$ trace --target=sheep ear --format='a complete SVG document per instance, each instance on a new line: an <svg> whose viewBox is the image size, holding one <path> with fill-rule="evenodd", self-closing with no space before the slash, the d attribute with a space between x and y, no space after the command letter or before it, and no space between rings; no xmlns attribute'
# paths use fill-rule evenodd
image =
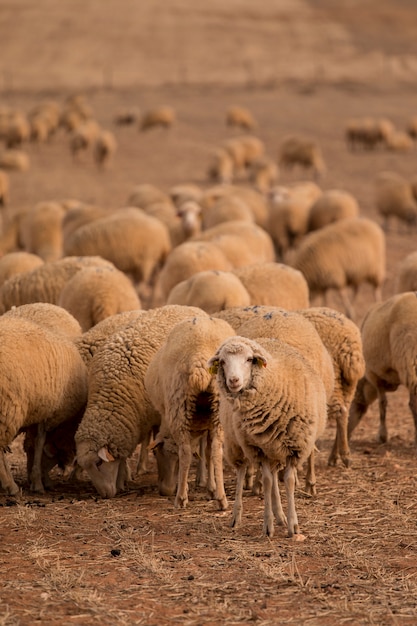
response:
<svg viewBox="0 0 417 626"><path fill-rule="evenodd" d="M106 462L111 462L115 460L115 459L108 450L107 448L103 447L98 451L98 455L100 459Z"/></svg>
<svg viewBox="0 0 417 626"><path fill-rule="evenodd" d="M218 373L219 365L219 359L215 357L212 357L208 362L208 369L210 374L215 375Z"/></svg>
<svg viewBox="0 0 417 626"><path fill-rule="evenodd" d="M267 368L267 361L265 357L260 355L258 355L253 357L253 363L255 366Z"/></svg>

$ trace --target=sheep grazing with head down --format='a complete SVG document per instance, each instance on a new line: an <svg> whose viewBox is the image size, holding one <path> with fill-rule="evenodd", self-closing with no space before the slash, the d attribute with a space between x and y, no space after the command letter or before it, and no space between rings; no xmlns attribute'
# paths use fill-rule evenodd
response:
<svg viewBox="0 0 417 626"><path fill-rule="evenodd" d="M178 509L186 507L188 500L188 479L192 456L192 442L207 433L208 453L208 479L207 489L222 510L227 508L227 501L224 488L223 473L222 433L218 413L218 391L213 379L207 368L207 362L219 345L227 338L236 334L230 325L219 319L199 317L179 322L169 333L165 342L152 359L145 376L145 386L153 404L161 416L161 426L153 445L158 465L159 486L161 495L171 495L175 492L176 468L179 464L175 505Z"/></svg>
<svg viewBox="0 0 417 626"><path fill-rule="evenodd" d="M255 129L257 125L256 121L253 115L250 110L245 107L239 105L235 105L230 107L227 111L226 116L226 125L232 127L247 130L249 131Z"/></svg>
<svg viewBox="0 0 417 626"><path fill-rule="evenodd" d="M313 454L316 441L323 432L326 422L326 392L322 380L300 352L280 340L266 339L252 340L238 335L225 340L208 362L211 372L215 374L220 393L219 417L224 430L224 451L226 458L237 471L236 495L231 525L236 526L242 522L243 490L248 464L261 465L264 494L264 533L272 538L274 531L274 518L280 526L286 523L289 537L300 532L295 504L296 469ZM287 497L287 519L282 508L278 484L278 470L284 470L284 480Z"/></svg>
<svg viewBox="0 0 417 626"><path fill-rule="evenodd" d="M414 196L412 184L405 178L396 172L388 171L383 171L378 174L375 179L374 190L375 205L378 213L383 219L384 229L388 230L389 224L391 220L397 220L399 224L404 224L408 231L417 226L417 202Z"/></svg>
<svg viewBox="0 0 417 626"><path fill-rule="evenodd" d="M102 168L107 167L117 148L117 142L114 134L108 130L100 130L93 144L93 156L97 167Z"/></svg>
<svg viewBox="0 0 417 626"><path fill-rule="evenodd" d="M150 129L159 127L167 129L171 127L176 121L176 112L172 107L168 106L160 106L145 112L140 122L140 131L146 131Z"/></svg>
<svg viewBox="0 0 417 626"><path fill-rule="evenodd" d="M349 318L355 319L354 300L361 285L368 282L373 288L375 300L382 300L382 285L385 279L386 268L385 236L381 227L373 220L361 217L339 220L305 236L295 253L292 266L301 271L305 277L309 286L311 300L318 296L323 296L326 302L330 289L336 290L342 299L344 310ZM353 301L349 296L349 288L353 288Z"/></svg>
<svg viewBox="0 0 417 626"><path fill-rule="evenodd" d="M322 176L326 173L326 167L321 150L317 142L308 137L292 135L283 140L280 146L279 153L279 164L282 168L291 169L296 166L312 171L316 179Z"/></svg>
<svg viewBox="0 0 417 626"><path fill-rule="evenodd" d="M378 398L380 420L379 441L385 443L388 439L386 423L387 400L386 393L395 391L401 384L409 391L409 405L415 425L415 442L417 446L417 351L417 292L405 292L394 296L381 303L374 304L368 311L361 325L361 332L366 369L364 377L360 380L350 409L348 430L349 436L366 413L369 406Z"/></svg>

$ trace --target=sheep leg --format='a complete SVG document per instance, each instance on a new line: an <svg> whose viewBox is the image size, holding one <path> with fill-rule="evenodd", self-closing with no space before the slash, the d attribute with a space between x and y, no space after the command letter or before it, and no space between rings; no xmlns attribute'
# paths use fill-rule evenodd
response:
<svg viewBox="0 0 417 626"><path fill-rule="evenodd" d="M231 523L231 527L236 527L240 525L242 520L243 502L243 491L247 467L246 463L238 466L236 470L237 472L235 499Z"/></svg>
<svg viewBox="0 0 417 626"><path fill-rule="evenodd" d="M211 433L207 431L206 435L203 439L205 440L205 458L207 475L206 486L211 498L215 498L216 485L215 470L213 456L213 442L211 437Z"/></svg>
<svg viewBox="0 0 417 626"><path fill-rule="evenodd" d="M178 478L178 484L176 496L174 504L176 508L186 508L188 501L188 477L192 459L192 454L190 441L183 441L178 444L179 467Z"/></svg>
<svg viewBox="0 0 417 626"><path fill-rule="evenodd" d="M410 392L409 401L409 407L411 411L413 417L415 428L415 443L417 446L417 393L417 389L413 388Z"/></svg>
<svg viewBox="0 0 417 626"><path fill-rule="evenodd" d="M273 475L269 463L266 461L262 461L262 478L264 493L264 514L263 531L266 536L272 537L274 533L274 519L272 507L272 502L273 498L272 494L273 488Z"/></svg>
<svg viewBox="0 0 417 626"><path fill-rule="evenodd" d="M34 442L33 463L29 478L30 480L30 490L39 493L44 493L45 490L42 481L42 472L41 474L42 458L46 437L46 431L43 423L41 421L37 426L37 431Z"/></svg>
<svg viewBox="0 0 417 626"><path fill-rule="evenodd" d="M19 493L19 488L14 480L5 456L5 450L0 449L0 481L1 485L8 495L15 495Z"/></svg>
<svg viewBox="0 0 417 626"><path fill-rule="evenodd" d="M348 440L348 412L345 406L339 406L339 409L336 414L336 434L334 444L328 459L328 464L332 466L336 465L338 457L339 455L345 467L350 467L350 450Z"/></svg>
<svg viewBox="0 0 417 626"><path fill-rule="evenodd" d="M380 388L378 390L378 400L379 406L380 422L379 433L378 438L381 443L386 443L388 438L387 432L386 421L387 398L384 390Z"/></svg>
<svg viewBox="0 0 417 626"><path fill-rule="evenodd" d="M279 488L278 479L278 472L276 469L273 473L272 498L272 506L275 519L278 525L286 525L287 521L282 505Z"/></svg>
<svg viewBox="0 0 417 626"><path fill-rule="evenodd" d="M348 293L347 288L341 288L339 292L345 311L346 315L349 319L354 320L355 318L355 312L354 307L349 297Z"/></svg>
<svg viewBox="0 0 417 626"><path fill-rule="evenodd" d="M199 451L199 457L197 466L196 479L195 484L199 487L206 487L208 482L207 463L206 452L207 438L208 434L207 432L200 438Z"/></svg>
<svg viewBox="0 0 417 626"><path fill-rule="evenodd" d="M215 490L214 495L220 510L226 510L228 506L224 485L223 466L223 446L222 437L220 434L219 430L215 430L212 439L211 452L212 464L214 469L215 483ZM209 441L211 437L209 432L208 437Z"/></svg>
<svg viewBox="0 0 417 626"><path fill-rule="evenodd" d="M316 495L316 486L315 465L315 452L313 447L313 449L307 460L307 469L305 483L305 491L312 496ZM284 477L285 480L285 474Z"/></svg>
<svg viewBox="0 0 417 626"><path fill-rule="evenodd" d="M295 534L299 533L298 519L295 506L295 494L296 474L295 469L290 463L286 467L284 474L284 481L287 498L287 508L288 512L287 519L288 536L291 537Z"/></svg>

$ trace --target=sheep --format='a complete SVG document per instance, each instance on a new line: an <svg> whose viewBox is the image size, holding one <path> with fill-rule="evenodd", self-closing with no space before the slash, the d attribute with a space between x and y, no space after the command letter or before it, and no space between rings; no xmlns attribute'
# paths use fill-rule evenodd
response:
<svg viewBox="0 0 417 626"><path fill-rule="evenodd" d="M244 176L246 172L246 149L244 145L237 136L233 138L230 138L222 142L220 149L225 151L226 154L230 157L232 169L232 177L235 179ZM230 181L222 180L219 182L232 182Z"/></svg>
<svg viewBox="0 0 417 626"><path fill-rule="evenodd" d="M386 267L385 236L381 227L373 220L362 217L355 218L345 218L306 235L295 252L292 266L302 272L306 279L309 286L311 300L320 295L327 301L330 289L335 289L340 295L346 314L349 318L355 319L354 301L360 286L365 283L369 283L373 289L375 301L382 300L382 287L386 274ZM348 294L349 286L353 289L353 300L351 301Z"/></svg>
<svg viewBox="0 0 417 626"><path fill-rule="evenodd" d="M31 466L30 489L36 491L44 491L40 469L42 452L46 433L65 421L70 419L83 411L87 398L87 371L79 353L72 341L61 334L55 333L30 320L15 316L0 317L1 357L2 366L7 375L2 376L0 434L0 482L7 493L14 495L19 492L19 488L15 482L6 462L5 451L19 432L38 424L38 433L32 459L27 462Z"/></svg>
<svg viewBox="0 0 417 626"><path fill-rule="evenodd" d="M251 319L255 316L262 316L270 313L277 308L265 305L250 305L245 307L238 306L229 308L213 313L211 317L222 319L228 323L233 327L238 335L240 327L247 321Z"/></svg>
<svg viewBox="0 0 417 626"><path fill-rule="evenodd" d="M305 169L311 169L316 179L322 176L326 173L326 166L319 145L313 140L307 137L293 135L285 138L282 142L279 149L279 165L286 169L291 169L297 165Z"/></svg>
<svg viewBox="0 0 417 626"><path fill-rule="evenodd" d="M188 478L192 455L192 441L207 432L210 452L213 463L213 471L209 471L208 492L217 502L220 509L225 510L228 506L224 487L222 457L222 433L218 413L218 391L213 378L207 368L207 361L222 342L227 338L235 335L233 328L221 319L199 317L185 320L177 324L169 333L164 343L151 360L145 376L145 388L154 406L161 416L161 426L153 445L157 460L159 489L162 495L171 495L175 489L175 465L179 463L178 480L174 507L185 508L188 502ZM177 453L172 454L174 446L167 444L167 439L171 439L177 447Z"/></svg>
<svg viewBox="0 0 417 626"><path fill-rule="evenodd" d="M208 270L216 270L231 271L232 265L225 254L215 243L208 241L199 241L189 240L172 249L167 258L160 272L155 285L154 293L153 306L166 302L169 294L175 285L182 281L187 279L199 271Z"/></svg>
<svg viewBox="0 0 417 626"><path fill-rule="evenodd" d="M127 206L134 206L138 208L145 209L152 203L170 202L170 198L168 194L164 192L154 185L147 183L143 183L135 186L128 197L127 202Z"/></svg>
<svg viewBox="0 0 417 626"><path fill-rule="evenodd" d="M257 225L266 228L269 212L268 200L258 191L252 188L234 184L235 185L218 185L211 187L205 191L200 199L199 203L202 207L203 211L207 210L221 198L228 196L232 196L238 198L247 204L252 212L255 221Z"/></svg>
<svg viewBox="0 0 417 626"><path fill-rule="evenodd" d="M147 111L143 116L140 122L140 131L146 131L155 127L159 127L167 129L173 126L176 121L176 112L172 107L168 106L161 106L154 109Z"/></svg>
<svg viewBox="0 0 417 626"><path fill-rule="evenodd" d="M383 219L383 225L386 232L389 227L389 223L392 218L397 219L399 223L405 224L408 228L417 226L417 203L414 197L412 187L409 181L399 174L391 171L382 171L376 177L374 181L374 194L375 206L378 213Z"/></svg>
<svg viewBox="0 0 417 626"><path fill-rule="evenodd" d="M202 311L194 307L185 307L170 305L146 311L132 323L111 335L96 351L89 364L89 382L87 407L75 435L77 463L87 472L97 491L103 497L114 497L123 487L126 478L123 471L119 473L128 458L135 450L138 444L147 439L152 428L160 425L160 416L154 408L144 387L144 379L147 368L153 356L163 343L168 333L175 324L190 317L208 316Z"/></svg>
<svg viewBox="0 0 417 626"><path fill-rule="evenodd" d="M65 210L61 203L55 202L39 202L27 212L21 224L21 236L23 245L26 251L37 255L47 262L57 260L63 256L63 233L62 226Z"/></svg>
<svg viewBox="0 0 417 626"><path fill-rule="evenodd" d="M316 183L308 181L301 181L289 187L273 187L270 192L270 204L266 229L273 241L277 259L286 261L289 255L308 231L308 224L311 206L321 196L322 192L320 188Z"/></svg>
<svg viewBox="0 0 417 626"><path fill-rule="evenodd" d="M417 116L412 116L408 121L406 127L406 131L411 138L415 141L417 138Z"/></svg>
<svg viewBox="0 0 417 626"><path fill-rule="evenodd" d="M104 208L86 204L76 201L69 206L65 206L67 204L64 200L61 204L66 208L62 221L63 249L65 245L66 240L80 227L99 218L105 217L110 215L112 212Z"/></svg>
<svg viewBox="0 0 417 626"><path fill-rule="evenodd" d="M172 249L196 234L200 233L202 225L201 221L201 208L199 204L193 200L185 201L185 202L178 207L175 206L172 201L156 202L149 205L144 209L145 213L154 217L161 221L167 228L169 233Z"/></svg>
<svg viewBox="0 0 417 626"><path fill-rule="evenodd" d="M394 131L387 136L386 141L386 146L388 150L396 152L408 152L412 150L414 146L413 140L406 131Z"/></svg>
<svg viewBox="0 0 417 626"><path fill-rule="evenodd" d="M93 148L93 156L97 167L102 168L108 165L111 159L112 159L117 148L117 142L113 133L108 130L100 130L94 141Z"/></svg>
<svg viewBox="0 0 417 626"><path fill-rule="evenodd" d="M307 282L302 273L288 265L272 261L272 262L257 263L232 270L233 274L237 276L249 294L250 298L250 304L255 305L265 305L282 307L290 310L301 308L305 308L309 306L309 290Z"/></svg>
<svg viewBox="0 0 417 626"><path fill-rule="evenodd" d="M153 288L157 274L164 263L171 249L171 241L167 227L159 220L134 207L129 207L119 210L108 217L98 219L77 229L73 234L64 241L64 255L69 256L78 256L98 255L112 262L116 268L126 273L141 290L140 295L146 299Z"/></svg>
<svg viewBox="0 0 417 626"><path fill-rule="evenodd" d="M363 354L361 334L357 325L340 312L324 307L310 307L297 311L302 315L315 327L324 345L332 358L334 370L334 386L332 395L328 404L328 419L336 421L336 437L328 459L328 465L336 465L339 456L345 468L350 466L350 452L348 438L348 419L349 411L355 392L358 383L365 373L365 360Z"/></svg>
<svg viewBox="0 0 417 626"><path fill-rule="evenodd" d="M226 257L234 268L240 267L258 262L271 261L275 260L275 254L273 242L269 234L262 228L255 223L239 220L234 220L221 223L203 231L199 234L191 238L190 241L210 241L220 248Z"/></svg>
<svg viewBox="0 0 417 626"><path fill-rule="evenodd" d="M70 141L70 150L73 157L75 159L79 158L80 154L89 150L93 145L100 131L100 128L98 124L95 120L87 120L78 126L71 132Z"/></svg>
<svg viewBox="0 0 417 626"><path fill-rule="evenodd" d="M276 163L271 158L264 155L265 156L260 157L252 162L249 167L249 182L259 191L265 194L276 184L279 178L279 169Z"/></svg>
<svg viewBox="0 0 417 626"><path fill-rule="evenodd" d="M179 207L186 201L194 201L198 203L201 197L203 192L200 186L196 184L192 183L181 183L174 185L169 189L168 194L176 206Z"/></svg>
<svg viewBox="0 0 417 626"><path fill-rule="evenodd" d="M265 145L263 141L258 137L250 135L239 136L238 140L243 147L244 153L244 164L246 169L250 168L251 165L257 161L265 156Z"/></svg>
<svg viewBox="0 0 417 626"><path fill-rule="evenodd" d="M22 317L40 325L49 330L56 333L61 334L66 337L75 340L81 337L82 331L80 324L72 314L60 306L55 304L40 302L36 302L19 306L14 306L3 314L2 318L15 317Z"/></svg>
<svg viewBox="0 0 417 626"><path fill-rule="evenodd" d="M5 170L26 171L30 168L30 160L29 155L25 152L21 150L10 149L4 151L0 153L0 168Z"/></svg>
<svg viewBox="0 0 417 626"><path fill-rule="evenodd" d="M345 131L345 137L349 148L353 150L359 147L370 150L386 144L388 138L395 130L393 123L388 119L385 118L375 119L371 117L349 119L346 124Z"/></svg>
<svg viewBox="0 0 417 626"><path fill-rule="evenodd" d="M122 312L141 308L141 301L130 279L122 271L109 267L86 267L75 274L64 286L59 296L58 305L64 308L76 318L80 324L83 332L84 332L107 317Z"/></svg>
<svg viewBox="0 0 417 626"><path fill-rule="evenodd" d="M307 231L310 232L341 219L352 217L358 217L360 211L358 202L352 194L346 191L337 189L324 190L311 206L308 215L308 220Z"/></svg>
<svg viewBox="0 0 417 626"><path fill-rule="evenodd" d="M4 207L9 204L10 198L10 184L9 177L6 171L0 169L0 206Z"/></svg>
<svg viewBox="0 0 417 626"><path fill-rule="evenodd" d="M0 257L0 286L7 280L13 276L25 272L30 271L43 264L44 262L42 258L35 254L24 251L7 252L4 256Z"/></svg>
<svg viewBox="0 0 417 626"><path fill-rule="evenodd" d="M114 267L110 262L98 257L65 257L56 261L45 263L29 271L12 276L0 286L0 315L14 306L36 302L48 302L54 304L58 304L60 294L66 282L77 272L88 265Z"/></svg>
<svg viewBox="0 0 417 626"><path fill-rule="evenodd" d="M361 323L361 331L363 350L366 366L364 377L360 380L349 412L348 429L349 437L374 400L378 399L380 423L378 440L384 444L388 439L386 422L387 400L386 393L395 391L401 384L407 388L409 395L409 407L412 414L415 427L415 442L417 446L417 398L416 357L417 335L416 331L417 299L416 292L406 292L392 296L383 302L372 305Z"/></svg>
<svg viewBox="0 0 417 626"><path fill-rule="evenodd" d="M253 130L257 127L257 123L253 115L250 110L245 107L238 105L233 105L227 110L226 115L226 125L232 127L247 130Z"/></svg>
<svg viewBox="0 0 417 626"><path fill-rule="evenodd" d="M402 259L398 267L395 279L394 292L396 293L400 293L408 291L417 291L417 252L412 252ZM0 265L1 267L1 260Z"/></svg>
<svg viewBox="0 0 417 626"><path fill-rule="evenodd" d="M194 274L189 278L175 285L168 295L167 304L176 304L197 306L210 314L234 306L246 306L250 304L250 296L238 277L231 272L215 270L206 270Z"/></svg>
<svg viewBox="0 0 417 626"><path fill-rule="evenodd" d="M236 494L231 523L232 528L238 526L242 522L243 488L248 464L261 464L264 495L264 517L263 530L265 535L272 537L274 532L274 517L280 526L286 523L289 537L300 534L294 495L297 468L313 454L315 443L323 432L326 422L326 393L322 380L303 355L291 346L277 339L264 339L252 340L238 335L225 340L208 362L211 371L216 378L220 393L219 414L224 431L224 453L227 460L237 471ZM287 497L287 519L284 513L279 495L278 470L284 470L284 480Z"/></svg>
<svg viewBox="0 0 417 626"><path fill-rule="evenodd" d="M243 199L231 194L227 194L218 199L213 205L208 208L202 209L202 229L205 230L224 222L236 220L240 220L254 223L255 219L252 211L247 203Z"/></svg>
<svg viewBox="0 0 417 626"><path fill-rule="evenodd" d="M13 149L22 145L22 143L29 141L30 135L30 125L26 115L19 112L15 112L10 117L7 130L5 136L5 145L7 149Z"/></svg>
<svg viewBox="0 0 417 626"><path fill-rule="evenodd" d="M214 150L211 152L209 164L207 170L207 177L209 181L225 184L231 184L235 176L235 166L233 158L227 149L220 148Z"/></svg>

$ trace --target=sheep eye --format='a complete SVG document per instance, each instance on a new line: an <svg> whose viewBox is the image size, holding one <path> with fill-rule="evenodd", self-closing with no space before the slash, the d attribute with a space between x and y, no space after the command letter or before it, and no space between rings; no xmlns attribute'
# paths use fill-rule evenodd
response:
<svg viewBox="0 0 417 626"><path fill-rule="evenodd" d="M253 357L248 357L247 359L247 363L248 362L252 363L256 361L255 360Z"/></svg>

